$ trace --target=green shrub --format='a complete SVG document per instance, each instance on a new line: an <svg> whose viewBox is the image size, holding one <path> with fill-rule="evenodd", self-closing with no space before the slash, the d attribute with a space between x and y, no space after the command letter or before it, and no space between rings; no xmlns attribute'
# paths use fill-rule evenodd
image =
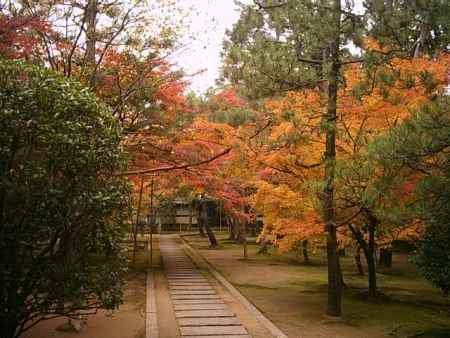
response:
<svg viewBox="0 0 450 338"><path fill-rule="evenodd" d="M125 180L114 175L126 165L124 153L121 147L121 129L106 107L78 83L63 78L57 74L44 68L0 59L0 337L17 337L37 321L53 316L73 314L82 309L108 308L113 309L122 302L121 286L124 257L118 243L123 233L128 186Z"/></svg>

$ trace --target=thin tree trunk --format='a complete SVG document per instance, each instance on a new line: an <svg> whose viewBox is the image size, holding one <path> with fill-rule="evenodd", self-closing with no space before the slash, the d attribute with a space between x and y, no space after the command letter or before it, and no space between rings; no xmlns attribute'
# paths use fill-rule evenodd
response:
<svg viewBox="0 0 450 338"><path fill-rule="evenodd" d="M248 221L244 220L241 225L242 238L243 244L243 252L244 260L247 260L248 258L247 241L247 222Z"/></svg>
<svg viewBox="0 0 450 338"><path fill-rule="evenodd" d="M137 238L138 228L140 220L140 216L142 197L143 191L144 179L142 176L141 179L140 190L138 202L138 206L136 218L136 223L134 228L133 239L133 256L132 261L134 264L136 255L137 247Z"/></svg>
<svg viewBox="0 0 450 338"><path fill-rule="evenodd" d="M197 222L199 233L201 237L207 237L206 234L204 227L203 221L198 216Z"/></svg>
<svg viewBox="0 0 450 338"><path fill-rule="evenodd" d="M213 231L208 222L206 221L204 224L206 231L208 237L210 242L211 246L218 246L218 243Z"/></svg>
<svg viewBox="0 0 450 338"><path fill-rule="evenodd" d="M304 262L306 264L310 264L310 261L308 251L308 240L303 240L302 243L302 250Z"/></svg>
<svg viewBox="0 0 450 338"><path fill-rule="evenodd" d="M367 260L368 267L369 281L369 296L376 297L377 291L376 271L375 252L375 225L370 223L369 228L369 240Z"/></svg>
<svg viewBox="0 0 450 338"><path fill-rule="evenodd" d="M153 203L154 195L154 179L153 176L151 182L150 201L150 267L153 268L153 229L155 222L154 207Z"/></svg>
<svg viewBox="0 0 450 338"><path fill-rule="evenodd" d="M334 36L329 49L330 57L326 56L324 51L324 63L328 80L327 93L326 132L326 141L324 158L325 160L325 175L324 179L325 183L324 194L324 221L327 233L328 286L328 300L326 313L331 316L341 316L341 310L342 286L341 280L340 265L339 261L336 223L334 205L334 184L336 160L336 130L337 108L337 98L339 71L340 28L341 14L341 0L333 0L332 14L334 19L332 26Z"/></svg>
<svg viewBox="0 0 450 338"><path fill-rule="evenodd" d="M361 260L361 247L358 243L356 251L355 256L354 255L356 265L358 270L358 272L362 277L365 273L364 272L363 266Z"/></svg>
<svg viewBox="0 0 450 338"><path fill-rule="evenodd" d="M236 240L237 238L236 233L236 229L235 222L230 216L227 220L227 221L229 225L230 232L229 233L229 240L237 241Z"/></svg>
<svg viewBox="0 0 450 338"><path fill-rule="evenodd" d="M191 231L192 227L193 219L192 204L193 203L190 203L189 208L189 231Z"/></svg>
<svg viewBox="0 0 450 338"><path fill-rule="evenodd" d="M237 243L242 244L243 244L246 239L244 236L244 228L243 230L244 223L240 221L236 221L238 222L235 222L236 229L235 230L237 237Z"/></svg>

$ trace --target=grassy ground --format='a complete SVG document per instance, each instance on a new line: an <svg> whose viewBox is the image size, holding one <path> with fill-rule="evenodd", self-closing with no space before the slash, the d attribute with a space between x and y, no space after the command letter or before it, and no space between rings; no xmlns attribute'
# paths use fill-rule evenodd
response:
<svg viewBox="0 0 450 338"><path fill-rule="evenodd" d="M326 291L327 272L325 254L320 249L311 254L312 265L305 265L292 253L280 253L272 248L269 255L257 255L258 245L249 245L249 261L242 261L242 248L226 239L227 234L218 234L220 245L219 249L210 249L206 240L196 236L185 236L186 240L220 271L246 296L264 313L291 337L355 337L359 338L372 337L412 337L439 338L450 337L450 302L418 275L414 267L405 254L394 254L393 268L389 271L383 271L378 274L378 284L385 296L375 300L366 298L367 276L358 276L352 257L343 257L341 261L345 281L348 287L343 294L343 318L337 322L329 320L323 316L327 296Z"/></svg>

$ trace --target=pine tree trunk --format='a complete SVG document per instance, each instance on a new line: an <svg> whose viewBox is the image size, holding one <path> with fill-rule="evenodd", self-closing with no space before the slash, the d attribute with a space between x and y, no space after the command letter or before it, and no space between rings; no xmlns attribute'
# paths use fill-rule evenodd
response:
<svg viewBox="0 0 450 338"><path fill-rule="evenodd" d="M376 269L375 254L375 225L371 224L369 227L369 242L368 246L367 259L369 279L369 296L376 297L377 293Z"/></svg>
<svg viewBox="0 0 450 338"><path fill-rule="evenodd" d="M303 240L302 243L302 250L304 262L306 264L310 264L310 261L308 251L308 240Z"/></svg>
<svg viewBox="0 0 450 338"><path fill-rule="evenodd" d="M97 6L97 0L89 0L88 3L85 14L86 18L86 52L85 56L87 65L91 67L95 65L96 39L96 21L98 9Z"/></svg>
<svg viewBox="0 0 450 338"><path fill-rule="evenodd" d="M98 9L98 0L88 0L88 4L86 8L85 17L86 15L86 46L85 63L89 72L85 74L88 75L88 79L89 85L93 88L95 87L96 79L96 54L97 32L96 28Z"/></svg>
<svg viewBox="0 0 450 338"><path fill-rule="evenodd" d="M334 20L330 27L333 31L334 36L329 49L330 57L324 50L324 65L328 80L327 93L326 132L326 141L324 158L325 160L325 175L324 179L325 183L324 194L324 221L327 233L328 284L328 293L327 314L331 316L341 316L341 310L342 286L341 280L340 265L338 251L337 232L334 205L334 184L336 161L336 130L337 108L337 98L339 71L340 28L341 14L341 0L334 0L333 3L332 13Z"/></svg>

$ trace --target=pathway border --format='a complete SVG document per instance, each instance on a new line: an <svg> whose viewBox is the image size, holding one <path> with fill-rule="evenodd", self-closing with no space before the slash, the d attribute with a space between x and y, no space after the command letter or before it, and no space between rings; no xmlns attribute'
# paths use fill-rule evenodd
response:
<svg viewBox="0 0 450 338"><path fill-rule="evenodd" d="M256 319L276 338L288 338L288 336L282 331L266 317L244 296L229 282L209 263L206 259L187 243L183 236L180 236L183 242L183 245L188 254L193 258L193 256L198 259L205 263L205 265L208 270L235 298L242 303L245 308L256 317Z"/></svg>
<svg viewBox="0 0 450 338"><path fill-rule="evenodd" d="M147 270L146 287L146 308L145 321L146 333L145 338L159 338L159 332L157 315L156 302L156 298L154 278L154 273L150 266Z"/></svg>

